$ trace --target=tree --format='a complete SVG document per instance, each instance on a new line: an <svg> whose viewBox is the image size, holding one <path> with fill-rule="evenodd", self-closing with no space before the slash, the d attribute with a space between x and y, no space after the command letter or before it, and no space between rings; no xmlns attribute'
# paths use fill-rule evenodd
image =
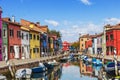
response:
<svg viewBox="0 0 120 80"><path fill-rule="evenodd" d="M72 45L70 45L76 49L79 49L79 41L72 43Z"/></svg>
<svg viewBox="0 0 120 80"><path fill-rule="evenodd" d="M48 34L53 34L54 36L54 34L58 36L56 37L61 37L61 33L58 31L54 30L50 30L49 29Z"/></svg>

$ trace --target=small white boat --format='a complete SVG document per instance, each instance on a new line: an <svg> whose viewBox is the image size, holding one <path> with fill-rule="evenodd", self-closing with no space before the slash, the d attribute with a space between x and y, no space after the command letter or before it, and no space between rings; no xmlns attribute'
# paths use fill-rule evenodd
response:
<svg viewBox="0 0 120 80"><path fill-rule="evenodd" d="M1 74L0 75L0 80L7 80L6 76L5 76Z"/></svg>
<svg viewBox="0 0 120 80"><path fill-rule="evenodd" d="M30 78L31 76L32 70L28 68L24 68L17 70L15 74L15 77L19 79L24 78Z"/></svg>

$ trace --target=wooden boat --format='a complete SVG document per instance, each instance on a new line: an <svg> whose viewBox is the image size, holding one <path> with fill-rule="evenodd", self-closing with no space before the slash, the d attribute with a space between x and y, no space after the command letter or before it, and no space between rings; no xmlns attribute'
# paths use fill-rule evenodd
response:
<svg viewBox="0 0 120 80"><path fill-rule="evenodd" d="M30 78L32 71L31 69L27 68L21 68L23 69L18 69L15 74L15 78L20 78L18 79L25 78Z"/></svg>
<svg viewBox="0 0 120 80"><path fill-rule="evenodd" d="M7 80L6 76L5 76L1 74L0 75L0 80Z"/></svg>
<svg viewBox="0 0 120 80"><path fill-rule="evenodd" d="M38 73L46 71L46 67L42 64L44 63L39 63L39 66L37 67L33 67L32 69L32 73Z"/></svg>

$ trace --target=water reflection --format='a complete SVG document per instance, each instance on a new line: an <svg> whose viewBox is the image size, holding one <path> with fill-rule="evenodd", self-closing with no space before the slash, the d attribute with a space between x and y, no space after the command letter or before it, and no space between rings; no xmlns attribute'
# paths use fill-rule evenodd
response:
<svg viewBox="0 0 120 80"><path fill-rule="evenodd" d="M40 73L36 73L32 74L31 79L29 80L110 80L108 79L114 80L112 79L113 77L113 75L112 74L108 74L104 71L103 66L96 66L89 63L90 64L86 63L88 64L84 63L81 59L80 61L74 61L70 62L62 63L58 66L57 65L54 69L50 70L46 71L48 72Z"/></svg>

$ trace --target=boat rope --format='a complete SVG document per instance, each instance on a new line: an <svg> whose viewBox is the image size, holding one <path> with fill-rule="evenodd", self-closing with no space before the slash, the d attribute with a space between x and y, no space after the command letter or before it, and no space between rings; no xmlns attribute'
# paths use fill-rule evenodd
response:
<svg viewBox="0 0 120 80"><path fill-rule="evenodd" d="M9 69L11 76L14 77L14 72L13 71L10 63L6 56L5 57L5 61Z"/></svg>

